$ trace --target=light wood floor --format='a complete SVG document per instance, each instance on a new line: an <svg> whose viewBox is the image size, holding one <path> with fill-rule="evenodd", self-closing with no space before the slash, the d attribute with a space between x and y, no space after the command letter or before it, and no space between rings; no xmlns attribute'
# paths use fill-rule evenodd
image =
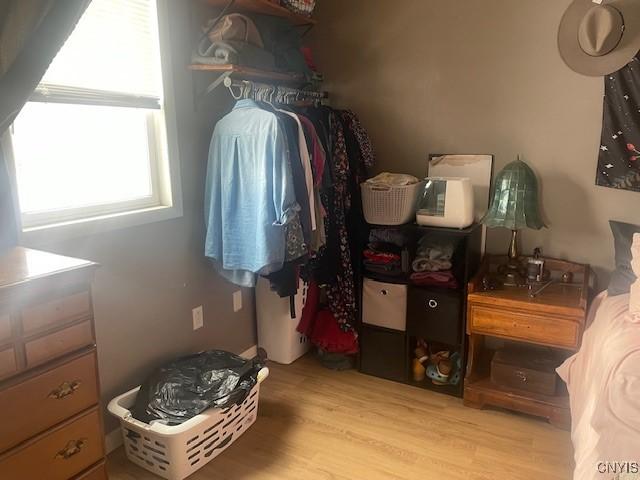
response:
<svg viewBox="0 0 640 480"><path fill-rule="evenodd" d="M188 480L316 480L405 480L452 480L567 480L571 477L572 451L569 434L549 425L544 421L501 411L475 410L463 407L461 400L360 374L354 371L335 372L324 369L311 357L306 357L289 366L270 365L271 373L261 389L259 417L255 425L222 454ZM109 457L110 480L149 480L158 478L127 461L121 448Z"/></svg>

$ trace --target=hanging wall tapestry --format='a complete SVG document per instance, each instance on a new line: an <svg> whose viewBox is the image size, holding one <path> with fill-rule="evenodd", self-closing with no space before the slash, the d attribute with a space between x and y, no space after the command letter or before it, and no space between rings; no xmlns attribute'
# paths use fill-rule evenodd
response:
<svg viewBox="0 0 640 480"><path fill-rule="evenodd" d="M640 61L637 56L629 64L618 71L605 77L605 92L603 126L596 181L597 185L640 192Z"/></svg>

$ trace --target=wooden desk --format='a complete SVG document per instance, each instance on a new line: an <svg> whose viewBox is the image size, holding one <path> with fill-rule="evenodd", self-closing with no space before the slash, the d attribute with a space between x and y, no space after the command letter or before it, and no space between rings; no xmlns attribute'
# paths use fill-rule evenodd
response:
<svg viewBox="0 0 640 480"><path fill-rule="evenodd" d="M556 260L549 260L546 266L555 272L572 272L576 284L570 285L559 283L549 285L538 297L530 298L527 287L501 287L495 290L485 290L482 281L503 258L488 256L477 274L469 284L467 302L467 333L469 337L469 358L465 382L464 405L481 409L487 404L547 418L553 424L565 428L570 424L569 398L565 391L553 396L540 395L508 388L493 384L489 377L489 365L493 352L485 347L485 339L489 336L507 341L550 347L569 354L578 350L584 329L587 310L587 299L590 271L589 266Z"/></svg>

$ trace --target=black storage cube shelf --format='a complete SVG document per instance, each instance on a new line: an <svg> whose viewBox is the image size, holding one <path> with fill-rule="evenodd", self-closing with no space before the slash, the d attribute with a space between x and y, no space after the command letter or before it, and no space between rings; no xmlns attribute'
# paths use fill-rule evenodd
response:
<svg viewBox="0 0 640 480"><path fill-rule="evenodd" d="M360 330L360 372L453 395L462 396L463 388L463 381L458 385L434 386L428 378L422 382L414 382L411 373L413 353L417 339L422 339L430 343L444 344L461 355L463 375L466 368L467 339L466 334L466 286L479 267L481 259L482 226L475 224L468 228L459 230L447 228L425 227L411 224L394 227L370 226L371 230L375 228L401 230L411 239L407 247L413 255L419 239L426 234L438 239L449 239L456 246L452 260L453 266L452 270L459 284L458 289L448 289L435 287L412 285L408 274L398 277L390 277L362 270L361 286L364 277L384 282L408 285L407 301L406 332L364 324L361 317Z"/></svg>

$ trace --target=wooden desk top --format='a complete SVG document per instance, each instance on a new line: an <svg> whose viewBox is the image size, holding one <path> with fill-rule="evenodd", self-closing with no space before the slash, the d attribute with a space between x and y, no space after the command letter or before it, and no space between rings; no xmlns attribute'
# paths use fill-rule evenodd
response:
<svg viewBox="0 0 640 480"><path fill-rule="evenodd" d="M469 294L468 301L490 305L509 307L540 312L561 314L572 316L584 316L587 307L582 304L582 287L568 286L560 284L553 284L546 288L541 294L531 299L527 288L519 287L503 287L497 290L489 291L480 291Z"/></svg>
<svg viewBox="0 0 640 480"><path fill-rule="evenodd" d="M98 264L87 260L73 258L42 251L21 247L14 247L0 255L0 288L3 288L16 285L40 278L56 274L85 268L99 265Z"/></svg>
<svg viewBox="0 0 640 480"><path fill-rule="evenodd" d="M503 286L495 290L484 291L481 281L497 258L485 258L483 265L478 273L470 283L468 291L468 303L475 303L538 313L544 313L575 317L583 320L586 316L590 272L589 266L556 260L550 260L548 263L559 269L573 272L576 276L577 284L567 285L560 283L555 283L548 286L538 295L534 298L530 298L528 288L522 287ZM540 287L536 286L534 290Z"/></svg>

